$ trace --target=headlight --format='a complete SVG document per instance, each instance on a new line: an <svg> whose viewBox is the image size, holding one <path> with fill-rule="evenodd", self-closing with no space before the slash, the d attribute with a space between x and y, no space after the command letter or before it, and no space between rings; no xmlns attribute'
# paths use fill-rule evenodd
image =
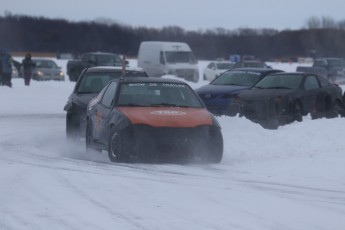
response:
<svg viewBox="0 0 345 230"><path fill-rule="evenodd" d="M60 77L63 77L64 75L63 71L60 71L59 74Z"/></svg>
<svg viewBox="0 0 345 230"><path fill-rule="evenodd" d="M39 76L43 76L45 74L41 71L37 71L37 75Z"/></svg>

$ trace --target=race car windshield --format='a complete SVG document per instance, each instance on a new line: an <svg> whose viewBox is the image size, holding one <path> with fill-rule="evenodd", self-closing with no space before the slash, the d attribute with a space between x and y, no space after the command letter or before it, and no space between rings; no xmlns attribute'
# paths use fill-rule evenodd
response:
<svg viewBox="0 0 345 230"><path fill-rule="evenodd" d="M83 94L94 93L99 93L103 88L110 80L119 78L122 76L122 72L118 71L119 72L95 72L85 73L82 80L81 81L77 90L77 93ZM125 76L128 77L147 77L146 73L145 72L135 71L126 71Z"/></svg>
<svg viewBox="0 0 345 230"><path fill-rule="evenodd" d="M203 108L202 104L191 88L185 84L175 83L156 83L154 82L150 83L144 82L146 83L123 83L120 85L120 89L118 98L117 102L117 106L126 106L131 107L135 106L146 107L182 107Z"/></svg>

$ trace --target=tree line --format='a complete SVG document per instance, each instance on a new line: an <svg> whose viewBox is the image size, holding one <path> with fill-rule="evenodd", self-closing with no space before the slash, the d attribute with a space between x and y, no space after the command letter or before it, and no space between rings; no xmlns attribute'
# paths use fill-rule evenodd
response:
<svg viewBox="0 0 345 230"><path fill-rule="evenodd" d="M228 59L230 54L251 55L264 60L284 59L288 60L300 57L330 56L335 57L345 57L345 21L336 22L330 18L321 18L313 17L308 20L306 28L295 30L287 30L240 28L233 30L218 28L204 30L190 31L177 26L169 26L160 28L136 27L120 24L108 19L99 19L94 21L72 22L61 19L49 19L42 17L35 17L8 14L0 17L0 48L15 52L22 51L41 52L71 53L76 55L86 52L96 51L113 52L133 57L137 57L140 41L177 41L189 43L197 59L209 60L219 58Z"/></svg>

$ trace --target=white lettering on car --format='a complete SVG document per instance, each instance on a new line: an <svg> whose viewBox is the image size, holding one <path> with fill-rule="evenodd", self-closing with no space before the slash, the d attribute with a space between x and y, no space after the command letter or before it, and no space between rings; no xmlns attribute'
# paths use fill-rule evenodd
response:
<svg viewBox="0 0 345 230"><path fill-rule="evenodd" d="M128 86L131 87L141 87L145 86L145 83L129 83Z"/></svg>
<svg viewBox="0 0 345 230"><path fill-rule="evenodd" d="M158 111L152 111L151 114L156 115L183 115L187 114L185 112L170 110L162 110Z"/></svg>

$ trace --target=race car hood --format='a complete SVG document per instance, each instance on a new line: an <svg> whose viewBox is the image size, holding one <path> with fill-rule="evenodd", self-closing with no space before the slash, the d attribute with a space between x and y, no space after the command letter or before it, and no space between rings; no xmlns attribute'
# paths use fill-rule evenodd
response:
<svg viewBox="0 0 345 230"><path fill-rule="evenodd" d="M133 125L141 124L156 127L174 127L178 128L189 127L195 127L203 125L212 125L212 118L210 114L206 109L202 108L192 108L170 107L132 107L119 107L118 109L130 120Z"/></svg>

